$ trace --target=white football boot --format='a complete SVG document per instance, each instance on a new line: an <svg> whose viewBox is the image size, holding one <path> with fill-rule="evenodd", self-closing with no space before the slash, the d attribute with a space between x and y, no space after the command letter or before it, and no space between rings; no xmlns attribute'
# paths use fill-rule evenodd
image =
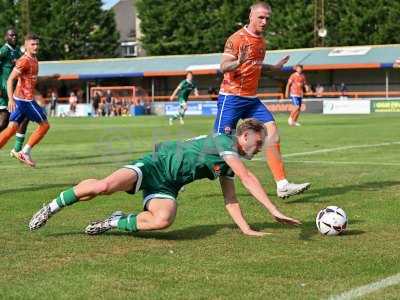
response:
<svg viewBox="0 0 400 300"><path fill-rule="evenodd" d="M31 231L36 230L45 225L48 220L52 215L49 205L43 205L43 206L39 211L34 214L29 223L29 228Z"/></svg>
<svg viewBox="0 0 400 300"><path fill-rule="evenodd" d="M85 233L89 234L90 235L94 235L101 234L112 229L116 227L112 225L112 221L120 218L126 215L121 211L117 211L113 213L112 213L110 217L104 220L91 222L85 229Z"/></svg>
<svg viewBox="0 0 400 300"><path fill-rule="evenodd" d="M312 185L309 183L296 184L294 183L287 183L284 187L280 188L277 189L277 193L278 197L285 199L291 196L299 194L307 190Z"/></svg>

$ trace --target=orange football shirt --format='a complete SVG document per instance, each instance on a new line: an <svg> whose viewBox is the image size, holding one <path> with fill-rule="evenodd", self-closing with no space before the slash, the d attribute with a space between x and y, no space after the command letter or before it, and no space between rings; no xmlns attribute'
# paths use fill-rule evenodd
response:
<svg viewBox="0 0 400 300"><path fill-rule="evenodd" d="M257 92L258 84L261 75L263 62L265 57L266 47L266 43L263 37L255 35L248 31L246 27L244 27L229 37L226 43L223 55L227 55L238 58L240 50L245 46L248 50L247 56L244 63L236 69L236 70L224 73L224 77L221 85L220 92L224 94L229 94L247 97L255 97Z"/></svg>
<svg viewBox="0 0 400 300"><path fill-rule="evenodd" d="M17 60L15 67L17 71L20 74L16 88L14 92L14 96L19 99L30 101L34 99L34 92L37 81L38 73L38 62L37 58L34 58L25 54L21 58Z"/></svg>
<svg viewBox="0 0 400 300"><path fill-rule="evenodd" d="M289 77L288 83L290 84L290 96L301 97L303 97L303 91L306 83L306 79L304 74L300 74L296 72Z"/></svg>

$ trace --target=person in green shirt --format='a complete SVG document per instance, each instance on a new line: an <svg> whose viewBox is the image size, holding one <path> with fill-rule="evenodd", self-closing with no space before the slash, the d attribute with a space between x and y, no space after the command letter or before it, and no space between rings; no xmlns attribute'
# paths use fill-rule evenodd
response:
<svg viewBox="0 0 400 300"><path fill-rule="evenodd" d="M5 39L6 43L0 48L0 132L4 130L8 126L10 113L9 114L8 107L7 81L14 67L16 62L22 55L22 53L19 47L17 47L17 35L15 29L8 29L5 34ZM10 155L16 158L17 152L21 151L25 137L26 132L29 120L25 119L20 125L16 134L16 140L15 145L13 150L12 148Z"/></svg>
<svg viewBox="0 0 400 300"><path fill-rule="evenodd" d="M268 197L256 176L251 173L242 162L241 158L250 159L262 149L266 136L266 130L262 123L254 119L246 119L238 127L235 135L216 134L207 136L202 136L181 142L173 141L162 142L156 145L152 154L148 154L116 171L104 179L88 179L71 188L60 193L58 197L53 200L33 215L29 225L29 230L36 230L45 224L49 218L67 206L82 201L90 200L99 195L110 195L116 192L122 191L134 194L141 190L143 191L143 203L144 211L138 214L124 214L120 212L115 212L108 218L102 221L93 222L86 227L85 232L91 235L100 234L114 228L130 232L165 229L173 223L177 209L177 198L179 190L185 185L197 180L205 178L212 180L219 178L220 183L225 201L225 207L233 220L244 234L252 236L263 236L265 232L256 231L251 228L243 216L235 193L234 176L238 177L247 190L266 208L275 220L282 223L295 225L302 224L298 220L288 217L281 213Z"/></svg>
<svg viewBox="0 0 400 300"><path fill-rule="evenodd" d="M198 90L194 82L193 81L193 73L189 71L186 75L186 79L180 82L180 83L174 91L170 98L170 101L173 101L177 94L179 105L179 109L178 113L169 119L169 124L173 126L173 121L179 118L182 125L184 124L184 120L185 113L187 109L187 103L189 96L192 92L193 91L195 95L195 96L199 96Z"/></svg>

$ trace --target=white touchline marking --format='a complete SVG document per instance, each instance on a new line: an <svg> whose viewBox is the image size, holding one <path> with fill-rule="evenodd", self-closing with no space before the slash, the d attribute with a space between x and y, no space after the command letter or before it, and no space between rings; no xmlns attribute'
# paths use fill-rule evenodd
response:
<svg viewBox="0 0 400 300"><path fill-rule="evenodd" d="M292 153L281 155L284 157L282 158L301 156L311 155L316 154L333 152L352 149L369 148L387 146L396 145L400 145L400 141L395 141L397 142L390 142L375 144L354 145L339 147L322 149L311 151ZM263 158L255 158L252 160L266 160Z"/></svg>
<svg viewBox="0 0 400 300"><path fill-rule="evenodd" d="M354 161L333 161L313 160L286 160L285 163L293 163L314 164L321 164L342 165L364 165L368 166L372 165L387 166L400 166L400 162L366 162L358 161L360 162Z"/></svg>
<svg viewBox="0 0 400 300"><path fill-rule="evenodd" d="M387 287L395 285L400 284L400 273L397 274L378 281L356 288L350 290L346 292L340 294L338 295L332 296L327 300L349 300L364 296L366 295Z"/></svg>
<svg viewBox="0 0 400 300"><path fill-rule="evenodd" d="M294 153L283 155L283 157L291 157L316 154L322 153L326 153L338 151L353 149L365 148L380 147L385 146L396 145L400 144L400 140L396 142L391 142L375 144L355 145L332 148L322 149L312 151L304 152Z"/></svg>

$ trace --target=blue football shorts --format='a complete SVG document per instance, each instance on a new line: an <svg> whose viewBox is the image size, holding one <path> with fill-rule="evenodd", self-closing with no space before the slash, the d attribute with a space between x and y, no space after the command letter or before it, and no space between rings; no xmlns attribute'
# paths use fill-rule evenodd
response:
<svg viewBox="0 0 400 300"><path fill-rule="evenodd" d="M14 97L16 104L16 109L11 113L10 118L10 122L17 122L18 124L22 122L25 118L27 118L31 121L38 123L41 123L47 121L47 117L42 107L41 108L35 100L30 101L22 100L15 98Z"/></svg>
<svg viewBox="0 0 400 300"><path fill-rule="evenodd" d="M294 96L290 96L291 101L293 105L300 107L301 107L302 101L302 97Z"/></svg>
<svg viewBox="0 0 400 300"><path fill-rule="evenodd" d="M231 134L236 128L237 123L241 119L254 118L264 123L275 122L273 115L261 101L259 98L251 98L232 95L227 95L219 94L218 99L218 109L217 114L214 125L214 133L220 133Z"/></svg>

